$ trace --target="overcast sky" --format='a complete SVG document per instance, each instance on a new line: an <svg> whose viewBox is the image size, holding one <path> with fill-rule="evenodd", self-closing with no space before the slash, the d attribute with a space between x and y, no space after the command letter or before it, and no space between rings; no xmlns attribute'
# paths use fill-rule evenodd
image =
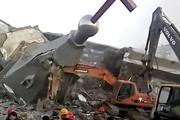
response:
<svg viewBox="0 0 180 120"><path fill-rule="evenodd" d="M39 25L39 27L42 31L46 31L66 34L70 32L70 30L77 28L78 22L83 15L89 14L93 15L100 7L106 0L5 0L1 1L0 14L0 19L5 21L16 27L32 25ZM152 13L158 6L162 6L163 10L173 23L175 23L176 27L180 29L180 21L179 12L180 4L179 0L133 0L137 4L137 8L131 13L124 7L120 0L116 0L116 1L111 7L104 15L99 21L100 23L100 28L98 33L93 37L88 40L90 41L105 44L120 48L126 46L132 46L132 47L144 49L148 33L149 27L151 21ZM161 44L167 44L166 40L161 40Z"/></svg>

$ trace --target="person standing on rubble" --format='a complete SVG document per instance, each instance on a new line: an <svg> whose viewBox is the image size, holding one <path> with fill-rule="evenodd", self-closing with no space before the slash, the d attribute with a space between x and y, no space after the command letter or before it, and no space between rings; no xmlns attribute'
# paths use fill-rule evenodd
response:
<svg viewBox="0 0 180 120"><path fill-rule="evenodd" d="M62 108L59 113L61 120L74 120L74 114L71 112L67 110L69 109L63 108Z"/></svg>
<svg viewBox="0 0 180 120"><path fill-rule="evenodd" d="M15 109L9 108L8 108L7 112L8 116L7 116L6 120L20 120L18 117L17 113L13 110Z"/></svg>

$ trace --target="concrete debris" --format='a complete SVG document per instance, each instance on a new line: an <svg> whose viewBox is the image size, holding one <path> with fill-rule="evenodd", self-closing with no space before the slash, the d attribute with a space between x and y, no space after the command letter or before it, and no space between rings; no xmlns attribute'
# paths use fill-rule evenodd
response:
<svg viewBox="0 0 180 120"><path fill-rule="evenodd" d="M54 120L58 120L59 116L59 112L63 107L68 108L69 111L72 111L75 117L75 120L134 120L132 116L130 115L133 113L124 110L106 101L107 98L105 96L102 89L98 88L89 90L83 89L82 88L79 90L74 90L69 100L64 103L63 106L61 103L61 105L55 102L51 101L47 99L41 100L39 100L37 104L22 106L20 106L13 101L9 99L1 99L0 102L0 119L5 119L7 115L6 111L9 106L13 107L18 114L21 119L24 120L42 120L42 117L46 115L47 116L48 116ZM139 118L136 120L140 120L140 117L136 117ZM98 90L98 94L97 96L97 92Z"/></svg>

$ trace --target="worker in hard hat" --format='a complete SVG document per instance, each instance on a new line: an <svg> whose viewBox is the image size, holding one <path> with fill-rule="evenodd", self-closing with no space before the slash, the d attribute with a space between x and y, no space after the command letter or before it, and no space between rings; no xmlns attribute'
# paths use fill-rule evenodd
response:
<svg viewBox="0 0 180 120"><path fill-rule="evenodd" d="M13 108L8 108L7 111L8 116L7 116L6 120L19 120L19 119L16 112L15 112Z"/></svg>
<svg viewBox="0 0 180 120"><path fill-rule="evenodd" d="M68 111L68 109L64 108L62 108L59 113L61 119L64 120L74 120L74 116L72 112Z"/></svg>

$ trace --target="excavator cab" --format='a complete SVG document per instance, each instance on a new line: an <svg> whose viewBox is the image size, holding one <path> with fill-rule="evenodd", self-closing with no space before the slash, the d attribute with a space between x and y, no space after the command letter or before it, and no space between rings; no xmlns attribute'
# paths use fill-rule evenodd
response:
<svg viewBox="0 0 180 120"><path fill-rule="evenodd" d="M165 84L160 87L160 88L158 97L156 103L155 108L153 110L153 118L154 120L159 119L157 120L172 119L178 119L176 118L180 119L180 85L169 84L165 85Z"/></svg>
<svg viewBox="0 0 180 120"><path fill-rule="evenodd" d="M154 97L150 95L149 95L146 93L142 93L139 91L137 86L136 83L135 83L131 81L122 80L118 80L118 81L114 87L114 89L113 94L115 98L115 102L113 99L114 104L116 104L122 106L136 107L140 108L139 107L146 109L152 109L152 108L154 104Z"/></svg>
<svg viewBox="0 0 180 120"><path fill-rule="evenodd" d="M113 92L115 96L118 103L120 103L124 101L126 101L133 97L135 95L137 94L135 93L138 93L136 85L134 82L122 80L118 80L117 84L115 85L114 90Z"/></svg>
<svg viewBox="0 0 180 120"><path fill-rule="evenodd" d="M117 98L118 101L128 98L129 98L134 95L135 91L135 89L133 85L134 84L126 83L121 83L121 85L119 89L119 92Z"/></svg>

